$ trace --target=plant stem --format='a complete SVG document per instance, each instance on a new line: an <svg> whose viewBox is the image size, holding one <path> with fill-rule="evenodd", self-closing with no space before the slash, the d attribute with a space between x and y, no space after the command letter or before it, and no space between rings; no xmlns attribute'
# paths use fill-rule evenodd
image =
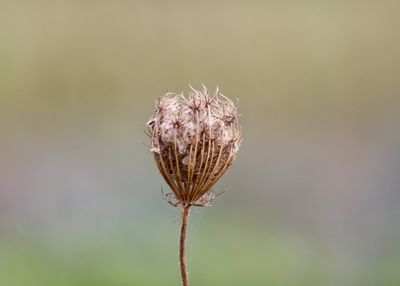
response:
<svg viewBox="0 0 400 286"><path fill-rule="evenodd" d="M187 268L185 249L186 235L188 222L189 220L190 209L190 205L186 206L184 206L182 212L181 230L180 239L180 262L181 272L182 282L183 286L189 286L189 280Z"/></svg>

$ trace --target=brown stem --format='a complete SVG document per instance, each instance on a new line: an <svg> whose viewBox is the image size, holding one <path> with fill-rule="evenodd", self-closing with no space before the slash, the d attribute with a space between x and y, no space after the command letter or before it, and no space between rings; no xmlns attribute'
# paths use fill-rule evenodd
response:
<svg viewBox="0 0 400 286"><path fill-rule="evenodd" d="M186 257L185 252L185 245L187 228L189 217L190 209L190 205L183 207L182 216L181 228L180 241L180 260L181 274L183 286L189 286L189 279L187 269Z"/></svg>

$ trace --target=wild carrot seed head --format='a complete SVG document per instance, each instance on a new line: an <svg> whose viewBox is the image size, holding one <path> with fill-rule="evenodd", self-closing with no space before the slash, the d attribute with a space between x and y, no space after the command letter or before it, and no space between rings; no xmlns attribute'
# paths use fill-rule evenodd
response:
<svg viewBox="0 0 400 286"><path fill-rule="evenodd" d="M151 138L151 149L160 172L172 190L176 203L185 206L194 205L207 206L214 197L211 189L224 174L234 161L241 141L239 124L237 119L238 115L236 107L232 101L220 93L218 88L211 94L204 85L200 91L190 87L190 91L186 94L167 93L156 101L154 114L147 124L149 134Z"/></svg>

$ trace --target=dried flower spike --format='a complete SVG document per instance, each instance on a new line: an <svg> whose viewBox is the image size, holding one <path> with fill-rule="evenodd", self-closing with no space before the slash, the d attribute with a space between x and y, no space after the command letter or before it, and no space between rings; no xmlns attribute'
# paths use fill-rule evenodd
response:
<svg viewBox="0 0 400 286"><path fill-rule="evenodd" d="M219 92L218 88L211 94L203 84L202 90L196 90L190 86L190 91L186 94L167 93L155 102L155 113L147 123L148 133L151 138L151 149L160 172L172 191L163 197L174 206L179 206L183 209L181 236L181 271L184 286L189 285L184 252L186 229L189 213L191 206L209 206L215 196L211 189L232 164L236 156L240 143L240 130L237 118L237 109L232 101Z"/></svg>

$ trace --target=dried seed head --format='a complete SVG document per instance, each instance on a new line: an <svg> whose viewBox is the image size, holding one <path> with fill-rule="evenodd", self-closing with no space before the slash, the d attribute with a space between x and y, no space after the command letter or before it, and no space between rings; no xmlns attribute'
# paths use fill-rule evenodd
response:
<svg viewBox="0 0 400 286"><path fill-rule="evenodd" d="M156 101L154 114L147 124L148 129L151 140L151 149L158 167L163 177L171 188L176 201L175 205L179 204L183 206L196 205L207 206L214 197L211 189L233 163L240 144L240 130L237 118L237 109L232 101L220 93L218 88L211 94L203 84L202 90L196 90L190 86L190 90L185 97L185 94L168 93Z"/></svg>

